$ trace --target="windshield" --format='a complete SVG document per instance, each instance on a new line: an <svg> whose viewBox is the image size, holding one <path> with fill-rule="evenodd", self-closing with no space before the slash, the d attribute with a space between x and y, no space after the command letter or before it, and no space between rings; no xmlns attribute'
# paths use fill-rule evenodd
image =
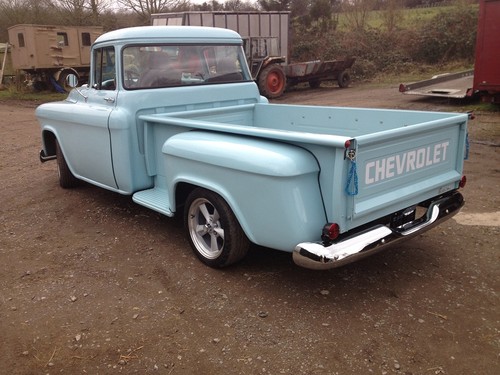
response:
<svg viewBox="0 0 500 375"><path fill-rule="evenodd" d="M125 89L153 88L226 82L226 83L246 81L251 80L242 48L238 45L142 45L138 46L130 46L123 49L123 80Z"/></svg>

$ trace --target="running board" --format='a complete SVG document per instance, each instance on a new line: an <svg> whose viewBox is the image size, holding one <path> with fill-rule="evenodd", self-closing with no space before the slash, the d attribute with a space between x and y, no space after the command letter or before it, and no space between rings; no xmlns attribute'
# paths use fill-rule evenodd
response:
<svg viewBox="0 0 500 375"><path fill-rule="evenodd" d="M168 194L167 190L157 188L153 188L135 193L132 198L134 202L170 217L174 216L174 213L170 209L170 203L168 198Z"/></svg>

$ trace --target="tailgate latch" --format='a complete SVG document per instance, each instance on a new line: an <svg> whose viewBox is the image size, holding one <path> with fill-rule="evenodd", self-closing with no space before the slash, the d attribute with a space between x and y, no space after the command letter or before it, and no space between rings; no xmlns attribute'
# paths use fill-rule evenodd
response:
<svg viewBox="0 0 500 375"><path fill-rule="evenodd" d="M346 149L345 154L345 158L350 160L353 161L355 160L356 156L356 150L354 149Z"/></svg>

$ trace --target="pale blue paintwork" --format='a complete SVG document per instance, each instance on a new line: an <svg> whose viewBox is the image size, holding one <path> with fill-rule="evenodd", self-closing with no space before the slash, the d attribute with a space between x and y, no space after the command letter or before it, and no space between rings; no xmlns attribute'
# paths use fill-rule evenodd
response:
<svg viewBox="0 0 500 375"><path fill-rule="evenodd" d="M179 27L171 26L167 28L160 26L145 26L141 27L134 27L115 30L104 34L98 37L94 43L94 47L106 44L121 45L136 43L153 43L157 42L164 43L178 43L182 44L187 43L218 43L222 44L227 43L240 43L241 37L235 31L219 28L197 27Z"/></svg>
<svg viewBox="0 0 500 375"><path fill-rule="evenodd" d="M322 226L328 222L337 222L342 233L399 210L457 188L463 169L467 118L465 114L369 109L280 105L269 104L252 81L133 90L123 90L122 49L128 45L151 44L218 44L241 45L241 38L232 31L213 28L165 27L141 27L114 31L98 38L93 48L114 46L116 54L116 90L93 89L93 82L70 93L66 101L41 105L36 112L42 128L45 154L50 154L51 133L59 140L70 169L76 177L107 189L124 194L133 194L134 201L169 216L176 214L176 190L179 184L187 183L215 191L227 201L250 240L261 245L291 252L299 242L319 240ZM355 152L359 183L359 194L351 196L344 193L351 161L345 157L347 140ZM401 161L418 156L419 160L405 164L404 174ZM424 153L429 165L411 169L412 165L421 165ZM447 158L441 161L440 152L445 149ZM243 75L248 74L247 65L242 65ZM431 156L428 146L436 151ZM382 171L381 164L389 166Z"/></svg>

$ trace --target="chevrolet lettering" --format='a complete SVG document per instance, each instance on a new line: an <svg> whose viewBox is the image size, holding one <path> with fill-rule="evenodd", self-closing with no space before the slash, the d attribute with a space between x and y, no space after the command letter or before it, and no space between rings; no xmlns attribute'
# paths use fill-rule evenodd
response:
<svg viewBox="0 0 500 375"><path fill-rule="evenodd" d="M366 185L371 184L417 170L441 163L446 161L448 147L450 141L445 141L429 146L420 148L373 161L367 162L365 170L365 181Z"/></svg>

